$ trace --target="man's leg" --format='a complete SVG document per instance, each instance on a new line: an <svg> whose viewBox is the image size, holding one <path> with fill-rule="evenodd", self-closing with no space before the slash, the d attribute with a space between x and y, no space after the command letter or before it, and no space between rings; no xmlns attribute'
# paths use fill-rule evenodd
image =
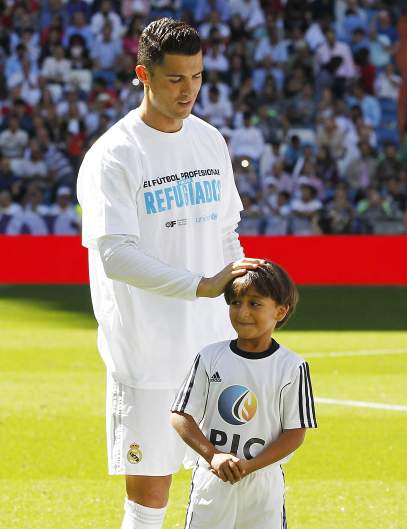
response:
<svg viewBox="0 0 407 529"><path fill-rule="evenodd" d="M172 479L172 475L164 476L144 476L126 475L126 489L128 498L132 501L153 508L161 508L166 506L168 502L169 491Z"/></svg>
<svg viewBox="0 0 407 529"><path fill-rule="evenodd" d="M169 411L177 392L176 390L148 390L133 388L116 381L108 373L107 400L107 429L109 473L113 475L125 474L127 494L124 507L125 513L121 529L162 529L172 476L179 468L184 458L186 446L171 426Z"/></svg>
<svg viewBox="0 0 407 529"><path fill-rule="evenodd" d="M145 528L152 529L161 529L162 527L169 495L169 490L172 478L172 475L162 476L144 476L126 475L126 485L127 497L125 501L125 512L121 529L141 529Z"/></svg>

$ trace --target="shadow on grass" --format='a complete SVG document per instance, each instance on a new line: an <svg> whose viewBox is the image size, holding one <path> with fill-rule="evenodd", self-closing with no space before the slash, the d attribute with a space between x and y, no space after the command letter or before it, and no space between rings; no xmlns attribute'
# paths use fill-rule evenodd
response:
<svg viewBox="0 0 407 529"><path fill-rule="evenodd" d="M63 313L73 317L77 316L81 322L81 327L96 327L96 323L93 314L89 287L84 285L0 285L0 302L7 309L7 302L8 300L30 311L36 310L44 313L48 312L54 316L59 316L63 317Z"/></svg>
<svg viewBox="0 0 407 529"><path fill-rule="evenodd" d="M407 330L407 287L319 287L309 286L300 288L300 302L296 313L292 318L287 326L287 330ZM86 326L95 326L88 285L0 285L0 299L3 303L8 300L44 311L49 311L53 313L64 312L78 315Z"/></svg>
<svg viewBox="0 0 407 529"><path fill-rule="evenodd" d="M287 326L289 330L401 330L407 331L407 287L380 287L342 286L305 286L300 288L300 302L297 310Z"/></svg>

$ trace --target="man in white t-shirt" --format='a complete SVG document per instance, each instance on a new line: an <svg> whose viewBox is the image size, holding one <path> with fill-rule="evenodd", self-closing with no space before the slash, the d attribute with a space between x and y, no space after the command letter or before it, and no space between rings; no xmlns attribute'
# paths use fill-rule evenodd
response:
<svg viewBox="0 0 407 529"><path fill-rule="evenodd" d="M107 404L107 428L109 473L126 475L127 495L122 529L161 529L172 475L177 471L184 456L184 447L170 427L168 413L177 388L184 377L195 351L209 342L234 336L222 299L207 300L219 296L230 279L260 265L262 261L244 258L236 231L242 207L234 182L231 163L225 142L220 133L210 125L190 114L201 85L202 67L201 43L197 32L187 24L164 18L150 23L141 36L136 74L144 86L144 98L139 108L130 112L97 140L85 156L78 176L78 196L83 212L83 244L89 248L90 281L94 311L99 325L97 345L108 370Z"/></svg>

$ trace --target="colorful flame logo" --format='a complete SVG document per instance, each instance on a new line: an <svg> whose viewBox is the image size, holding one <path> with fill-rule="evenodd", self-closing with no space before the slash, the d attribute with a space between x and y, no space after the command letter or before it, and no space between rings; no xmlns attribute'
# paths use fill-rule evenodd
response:
<svg viewBox="0 0 407 529"><path fill-rule="evenodd" d="M223 390L218 400L218 411L223 419L230 424L235 425L241 425L247 423L255 416L257 409L257 398L254 392L244 386L238 385L233 385Z"/></svg>

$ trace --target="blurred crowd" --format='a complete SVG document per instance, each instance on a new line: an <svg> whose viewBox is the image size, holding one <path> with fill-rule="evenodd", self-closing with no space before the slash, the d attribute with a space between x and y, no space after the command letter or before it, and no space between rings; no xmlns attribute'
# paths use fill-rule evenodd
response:
<svg viewBox="0 0 407 529"><path fill-rule="evenodd" d="M0 0L0 234L76 234L80 232L80 213L75 197L76 176L84 154L96 139L142 100L142 87L132 84L140 34L148 22L163 15L184 19L200 31L204 49L204 81L193 112L220 129L228 143L238 186L245 208L239 230L243 234L294 234L405 233L407 222L407 141L404 135L404 115L397 103L405 88L399 50L407 29L407 14L403 1L359 0L65 0Z"/></svg>

